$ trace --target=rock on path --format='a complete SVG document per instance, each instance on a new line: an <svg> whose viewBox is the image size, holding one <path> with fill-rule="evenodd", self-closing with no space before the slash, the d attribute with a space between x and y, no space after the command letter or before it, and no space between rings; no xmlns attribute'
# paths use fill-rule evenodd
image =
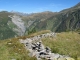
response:
<svg viewBox="0 0 80 60"><path fill-rule="evenodd" d="M47 37L55 37L56 35L56 34L52 32L53 33L49 33L43 34L29 38L24 39L26 40L19 39L21 43L23 43L24 44L26 49L29 50L30 54L29 52L29 56L33 57L34 55L37 59L38 60L42 60L42 58L49 60L76 60L68 56L58 54L52 53L50 48L49 47L45 47L42 43L41 39ZM38 42L33 42L33 41L37 41Z"/></svg>

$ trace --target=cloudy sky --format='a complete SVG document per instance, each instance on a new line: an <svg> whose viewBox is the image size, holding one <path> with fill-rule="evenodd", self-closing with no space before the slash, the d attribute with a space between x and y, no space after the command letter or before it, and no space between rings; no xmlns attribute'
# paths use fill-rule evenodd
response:
<svg viewBox="0 0 80 60"><path fill-rule="evenodd" d="M58 12L62 10L73 6L80 2L80 0L0 0L0 11L4 10L9 11L13 11L11 10L15 11L27 13L32 13L33 11L33 13L37 12L50 11L54 12Z"/></svg>

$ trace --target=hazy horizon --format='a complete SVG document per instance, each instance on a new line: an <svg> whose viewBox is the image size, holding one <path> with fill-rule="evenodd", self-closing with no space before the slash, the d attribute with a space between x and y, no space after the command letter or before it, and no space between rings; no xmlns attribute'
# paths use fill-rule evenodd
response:
<svg viewBox="0 0 80 60"><path fill-rule="evenodd" d="M8 12L12 11L26 13L34 13L47 11L58 12L64 9L70 8L71 7L75 5L80 2L79 0L73 0L75 1L71 0L0 0L0 11L10 11Z"/></svg>

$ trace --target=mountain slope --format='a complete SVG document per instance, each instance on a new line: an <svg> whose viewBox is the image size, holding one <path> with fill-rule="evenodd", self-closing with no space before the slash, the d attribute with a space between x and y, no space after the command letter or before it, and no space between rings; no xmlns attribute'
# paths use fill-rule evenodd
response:
<svg viewBox="0 0 80 60"><path fill-rule="evenodd" d="M0 12L0 39L5 39L13 37L17 34L11 30L8 26L7 24L9 20L10 21L12 19L7 16L12 14L11 13L4 11L2 12Z"/></svg>
<svg viewBox="0 0 80 60"><path fill-rule="evenodd" d="M71 31L80 31L80 3L78 3L78 4L70 8L63 10L59 12L53 12L47 11L39 13L26 14L17 12L10 12L4 11L0 12L0 40L19 36L27 35L31 33L43 30L50 30L56 32Z"/></svg>
<svg viewBox="0 0 80 60"><path fill-rule="evenodd" d="M72 12L69 12L66 14L61 17L63 17L62 20L61 24L59 25L56 31L70 31L68 30L72 31L79 30L80 28L80 9L78 9Z"/></svg>
<svg viewBox="0 0 80 60"><path fill-rule="evenodd" d="M32 28L38 31L39 30L44 30L48 29L56 32L69 31L75 31L80 30L80 10L79 6L80 8L80 3L77 4L77 5L68 9L63 10L60 12L59 12L51 17L43 21L38 22L34 28ZM33 26L33 25L32 24L32 26Z"/></svg>
<svg viewBox="0 0 80 60"><path fill-rule="evenodd" d="M37 24L38 26L38 22L39 23L42 21L44 21L48 18L52 16L58 14L56 12L52 12L46 11L47 12L35 13L34 13L28 16L23 16L22 19L24 22L25 20L26 32L25 34L28 34L28 31L32 31ZM36 30L37 30L37 29L36 28Z"/></svg>
<svg viewBox="0 0 80 60"><path fill-rule="evenodd" d="M7 12L7 11L2 11L0 12L0 40L7 39L7 38L17 37L17 36L23 36L23 35L27 35L28 34L29 27L34 24L34 22L36 22L35 24L37 24L37 22L41 21L41 20L44 20L47 19L48 17L51 17L53 14L52 12L33 13L35 14L23 15L23 14L18 14L17 12L14 13L14 12ZM36 22L36 21L38 21ZM35 25L34 25L35 26Z"/></svg>

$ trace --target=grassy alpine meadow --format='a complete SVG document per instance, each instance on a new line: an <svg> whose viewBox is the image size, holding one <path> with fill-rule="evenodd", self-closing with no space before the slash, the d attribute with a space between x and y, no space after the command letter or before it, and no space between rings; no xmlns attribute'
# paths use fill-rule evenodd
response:
<svg viewBox="0 0 80 60"><path fill-rule="evenodd" d="M80 60L80 34L79 34L75 32L64 32L60 33L57 33L55 37L51 37L45 38L42 39L43 43L45 46L49 46L51 49L53 53L58 53L62 55L68 55L76 59L76 60Z"/></svg>
<svg viewBox="0 0 80 60"><path fill-rule="evenodd" d="M19 42L19 39L23 39L31 37L45 33L51 32L49 30L45 30L43 31L42 31L28 35L28 36L19 37L5 40L0 40L0 60L38 60L34 57L29 57L28 55L29 51L26 50L24 46L24 45Z"/></svg>
<svg viewBox="0 0 80 60"><path fill-rule="evenodd" d="M26 50L23 44L21 44L17 38L13 38L13 39L4 40L0 40L0 60L36 60L36 58L34 57L29 57L28 55L29 51Z"/></svg>
<svg viewBox="0 0 80 60"><path fill-rule="evenodd" d="M34 33L32 33L26 36L21 36L17 38L19 38L24 39L32 37L43 34L50 33L52 31L48 30L44 30Z"/></svg>
<svg viewBox="0 0 80 60"><path fill-rule="evenodd" d="M53 53L58 53L62 55L68 55L75 59L76 60L80 60L80 34L79 34L76 32L64 32L60 33L56 33L56 36L54 37L50 37L44 38L42 39L42 43L46 46L50 47ZM38 60L34 57L29 57L28 55L29 51L26 50L24 45L19 42L19 39L24 39L24 37L19 37L18 38L14 38L5 40L0 40L0 60ZM39 35L44 33L48 33L51 31L42 31L38 32L31 34L27 36L25 36L26 39L28 36L28 38L34 36Z"/></svg>

